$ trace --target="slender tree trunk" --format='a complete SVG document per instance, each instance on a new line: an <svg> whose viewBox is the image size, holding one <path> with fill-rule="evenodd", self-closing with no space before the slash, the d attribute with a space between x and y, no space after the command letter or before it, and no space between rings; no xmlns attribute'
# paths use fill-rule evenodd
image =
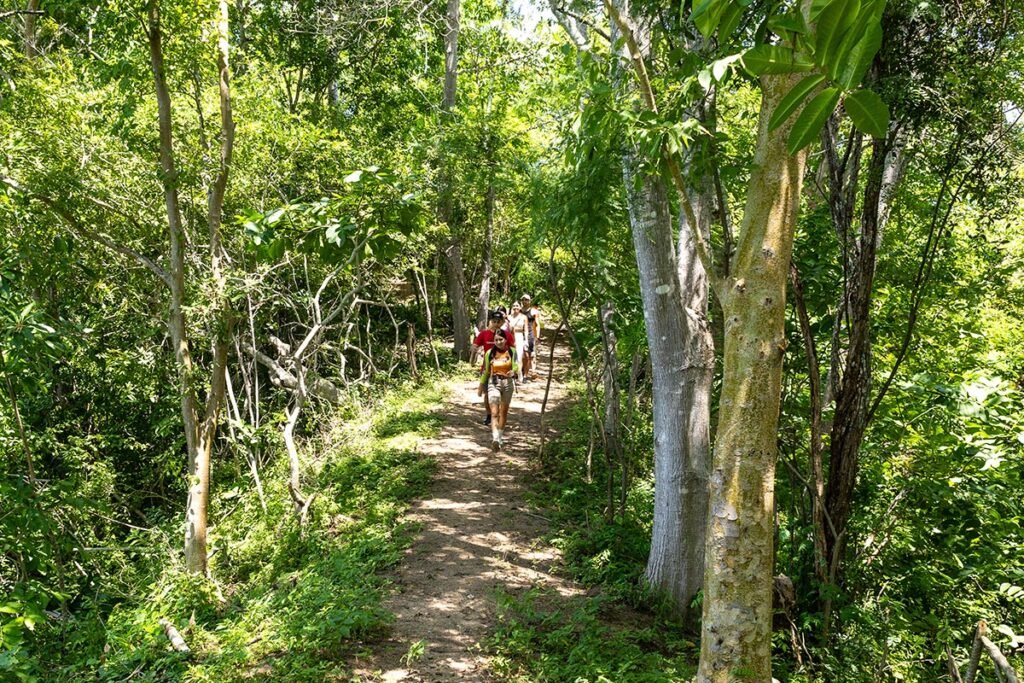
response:
<svg viewBox="0 0 1024 683"><path fill-rule="evenodd" d="M803 293L803 285L795 266L790 269L794 302L796 307L807 358L810 389L811 431L809 448L810 482L812 501L811 517L814 534L815 576L823 583L827 582L829 564L826 546L825 490L822 457L823 448L822 433L822 405L820 373L816 348Z"/></svg>
<svg viewBox="0 0 1024 683"><path fill-rule="evenodd" d="M5 358L2 349L0 349L0 374L2 374L21 443L26 464L26 471L28 480L34 495L36 481L32 454L26 431L20 413L17 393L13 383L7 371Z"/></svg>
<svg viewBox="0 0 1024 683"><path fill-rule="evenodd" d="M152 0L148 6L150 55L157 99L160 135L160 160L169 231L169 261L171 300L168 325L175 351L181 385L181 406L188 453L189 492L186 516L185 559L188 571L207 574L207 516L212 452L216 436L219 413L226 389L226 372L232 317L226 294L227 283L220 234L224 199L233 149L234 129L230 98L228 59L228 9L226 0L219 2L218 33L218 67L222 133L219 172L208 194L208 219L214 315L216 332L213 339L210 384L201 421L198 409L196 373L191 356L187 324L184 312L185 290L186 247L177 191L178 176L174 159L170 97L166 82L163 59L159 1Z"/></svg>
<svg viewBox="0 0 1024 683"><path fill-rule="evenodd" d="M856 178L844 179L841 173L832 172L830 198L838 234L843 244L846 275L841 305L846 329L846 351L841 372L831 369L835 388L835 410L830 433L830 464L824 502L831 525L825 527L825 556L828 569L827 584L837 583L840 574L858 471L858 456L869 421L872 363L870 318L877 251L896 187L902 176L906 137L893 135L891 140L874 140L864 190L859 231L853 236L852 206L858 188ZM831 627L832 601L828 596L823 602L823 637L827 640ZM830 153L830 166L836 164L835 155ZM831 151L830 140L825 146Z"/></svg>
<svg viewBox="0 0 1024 683"><path fill-rule="evenodd" d="M447 0L446 23L444 39L445 49L445 73L442 108L446 114L454 107L456 99L458 64L458 43L460 23L460 0Z"/></svg>
<svg viewBox="0 0 1024 683"><path fill-rule="evenodd" d="M425 315L427 338L428 343L435 361L435 368L440 371L440 364L436 349L433 342L433 326L432 311L428 292L427 279L425 274L421 275L417 270L413 272L417 285L420 289L423 299L423 303Z"/></svg>
<svg viewBox="0 0 1024 683"><path fill-rule="evenodd" d="M453 316L454 354L460 360L470 360L470 324L465 295L464 269L461 238L456 222L452 196L450 170L447 166L447 161L442 161L441 194L439 209L439 220L447 225L452 236L443 249L447 267L447 293ZM458 43L460 16L460 0L448 0L444 38L445 50L445 73L442 106L442 127L449 124L449 119L456 103L458 62Z"/></svg>
<svg viewBox="0 0 1024 683"><path fill-rule="evenodd" d="M179 371L182 416L188 454L189 492L186 516L185 549L185 560L188 571L205 574L207 570L205 491L208 491L208 478L202 478L200 472L208 471L208 456L204 449L207 445L200 437L194 382L195 375L190 350L184 311L185 242L177 191L178 177L174 161L170 97L166 82L163 60L159 1L151 0L148 7L150 55L157 99L160 134L161 179L163 184L169 232L169 269L171 281L171 299L169 315L169 328Z"/></svg>
<svg viewBox="0 0 1024 683"><path fill-rule="evenodd" d="M752 174L732 273L721 296L725 318L724 363L719 423L711 474L711 502L707 536L701 650L697 683L769 682L771 678L770 636L771 632L774 511L774 476L785 334L784 327L786 285L807 152L789 155L786 146L790 124L769 132L768 121L780 100L798 80L796 75L762 77L762 100Z"/></svg>
<svg viewBox="0 0 1024 683"><path fill-rule="evenodd" d="M447 271L448 297L452 310L454 334L454 352L457 359L469 361L470 357L470 322L466 305L463 275L464 271L461 247L461 240L452 239L445 248Z"/></svg>
<svg viewBox="0 0 1024 683"><path fill-rule="evenodd" d="M483 329L487 322L491 286L495 201L495 192L493 178L489 180L485 198L485 226L483 264L483 274L481 280L476 317L476 329Z"/></svg>
<svg viewBox="0 0 1024 683"><path fill-rule="evenodd" d="M39 56L37 44L36 24L37 16L40 6L40 0L29 0L26 9L29 11L24 15L23 34L23 43L24 53L27 58L32 59Z"/></svg>
<svg viewBox="0 0 1024 683"><path fill-rule="evenodd" d="M620 429L620 396L618 379L619 371L617 351L617 340L612 320L615 313L614 302L607 301L601 305L599 312L602 329L604 364L603 380L604 390L604 419L603 423L605 450L607 507L605 516L609 519L614 517L616 502L614 494L615 466L625 468Z"/></svg>

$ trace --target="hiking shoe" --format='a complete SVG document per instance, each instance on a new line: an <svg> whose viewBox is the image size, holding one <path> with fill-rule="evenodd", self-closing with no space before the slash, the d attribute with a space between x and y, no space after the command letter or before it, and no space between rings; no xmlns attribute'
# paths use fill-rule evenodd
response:
<svg viewBox="0 0 1024 683"><path fill-rule="evenodd" d="M492 421L492 417L490 413L488 413L483 421L483 424L488 426L490 425Z"/></svg>
<svg viewBox="0 0 1024 683"><path fill-rule="evenodd" d="M501 446L500 442L496 439L491 441L491 449L493 452L497 452L500 450Z"/></svg>

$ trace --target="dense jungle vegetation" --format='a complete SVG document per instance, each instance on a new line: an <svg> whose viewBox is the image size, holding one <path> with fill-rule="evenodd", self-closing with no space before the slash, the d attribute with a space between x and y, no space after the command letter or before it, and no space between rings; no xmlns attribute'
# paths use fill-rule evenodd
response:
<svg viewBox="0 0 1024 683"><path fill-rule="evenodd" d="M571 407L534 458L533 502L582 597L553 601L542 589L494 596L499 616L484 647L496 681L988 682L1017 680L1024 661L1024 7L1010 0L152 0L0 0L0 681L357 681L351 661L390 631L387 576L417 533L402 514L429 489L436 465L417 445L444 430L446 396L477 372L470 340L494 308L530 291L543 314L544 341L568 346Z"/></svg>

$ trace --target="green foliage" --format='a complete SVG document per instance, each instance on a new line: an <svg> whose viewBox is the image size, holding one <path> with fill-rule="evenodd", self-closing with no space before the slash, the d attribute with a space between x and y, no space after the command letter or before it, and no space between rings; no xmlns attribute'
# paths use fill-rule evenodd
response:
<svg viewBox="0 0 1024 683"><path fill-rule="evenodd" d="M647 474L630 489L626 517L608 522L603 513L603 461L595 455L593 482L587 482L585 462L592 419L583 401L583 388L578 383L571 389L577 401L557 440L544 449L544 477L538 480L531 494L532 502L553 520L550 542L559 549L564 565L560 571L596 596L567 598L552 591L531 590L520 594L506 594L499 597L499 626L491 642L495 669L509 681L688 681L693 673L697 649L692 636L671 618L671 609L643 586L642 573L649 549L650 525L653 503L653 483ZM644 452L637 465L646 472L652 454Z"/></svg>
<svg viewBox="0 0 1024 683"><path fill-rule="evenodd" d="M491 642L499 653L492 661L492 667L503 679L515 683L573 681L581 683L683 683L690 681L695 671L696 646L677 632L668 631L648 618L639 619L604 599L565 599L533 589L520 596L499 595L499 626Z"/></svg>
<svg viewBox="0 0 1024 683"><path fill-rule="evenodd" d="M400 383L370 404L354 401L348 409L360 417L342 421L340 414L326 420L322 429L309 437L317 449L312 486L318 493L306 531L300 531L286 495L286 473L279 466L267 472L268 510L263 512L255 492L222 481L211 512L219 521L213 534L212 580L187 573L175 565L155 570L153 583L144 591L121 599L106 617L103 612L78 611L70 621L52 621L36 631L35 647L49 648L89 628L63 655L52 657L49 680L120 680L138 670L154 680L209 681L258 680L321 680L323 676L346 674L348 655L358 640L383 632L392 618L379 605L389 586L379 571L397 562L410 538L399 518L411 498L422 493L433 464L414 453L415 443L436 433L441 424L436 412L448 376L439 374L430 384ZM172 651L159 621L163 617L177 627L193 652L189 657ZM149 546L160 553L175 553L165 540L149 537Z"/></svg>

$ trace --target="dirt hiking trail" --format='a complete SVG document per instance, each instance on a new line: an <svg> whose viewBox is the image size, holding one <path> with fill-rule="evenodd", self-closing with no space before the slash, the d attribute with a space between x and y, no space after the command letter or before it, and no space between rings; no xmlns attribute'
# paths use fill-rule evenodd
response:
<svg viewBox="0 0 1024 683"><path fill-rule="evenodd" d="M566 597L580 593L575 587L550 572L559 561L558 551L541 542L548 522L529 509L524 497L531 478L535 476L541 406L545 394L550 336L540 346L537 381L522 384L512 402L503 452L490 451L490 428L481 424L484 414L475 377L457 379L443 411L447 421L438 436L419 445L420 452L435 458L439 467L425 498L415 503L405 518L422 527L392 576L396 591L383 605L397 616L388 639L368 644L374 655L353 662L355 676L365 682L441 683L448 681L494 681L487 671L486 640L493 632L496 619L496 591L519 592L534 585L557 591ZM556 426L566 406L564 378L569 358L564 345L560 342L555 349L553 378L544 424ZM422 643L422 655L408 658L411 647L419 650Z"/></svg>

